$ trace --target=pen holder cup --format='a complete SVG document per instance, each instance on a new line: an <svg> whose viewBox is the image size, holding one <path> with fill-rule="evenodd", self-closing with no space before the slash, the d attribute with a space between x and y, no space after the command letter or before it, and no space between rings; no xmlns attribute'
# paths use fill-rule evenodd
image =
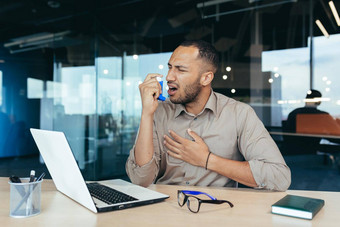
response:
<svg viewBox="0 0 340 227"><path fill-rule="evenodd" d="M21 178L22 183L15 183L9 182L10 186L10 216L16 218L21 218L33 216L39 214L41 210L41 186L42 180L35 182L29 182L29 178Z"/></svg>

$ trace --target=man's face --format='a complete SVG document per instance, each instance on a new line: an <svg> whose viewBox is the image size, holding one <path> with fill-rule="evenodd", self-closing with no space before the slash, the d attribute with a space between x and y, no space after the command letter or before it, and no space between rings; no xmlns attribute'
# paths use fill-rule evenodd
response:
<svg viewBox="0 0 340 227"><path fill-rule="evenodd" d="M166 79L168 82L168 86L169 88L168 93L170 97L171 102L178 104L185 104L193 102L197 99L202 87L200 83L200 79L202 67L204 67L202 59L197 58L198 54L198 49L192 46L188 47L179 46L173 53L168 63L169 70Z"/></svg>

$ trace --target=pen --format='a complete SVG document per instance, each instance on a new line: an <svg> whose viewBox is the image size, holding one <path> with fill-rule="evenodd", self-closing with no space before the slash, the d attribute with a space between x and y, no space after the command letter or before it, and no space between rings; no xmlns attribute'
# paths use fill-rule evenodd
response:
<svg viewBox="0 0 340 227"><path fill-rule="evenodd" d="M36 180L37 182L41 180L42 180L45 175L45 172L43 172Z"/></svg>
<svg viewBox="0 0 340 227"><path fill-rule="evenodd" d="M33 170L32 169L30 173L30 177L29 181L30 183L34 181L35 175L35 171Z"/></svg>
<svg viewBox="0 0 340 227"><path fill-rule="evenodd" d="M10 181L13 183L22 183L19 177L14 175L13 175L9 177ZM26 193L24 189L21 187L15 187L22 197L24 197Z"/></svg>
<svg viewBox="0 0 340 227"><path fill-rule="evenodd" d="M32 209L33 209L32 205L32 201L31 196L33 190L32 189L32 185L27 186L29 187L29 192L28 190L29 195L26 202L26 216L27 216L32 213ZM29 183L35 182L34 181L35 177L35 171L33 170L31 170L30 175Z"/></svg>
<svg viewBox="0 0 340 227"><path fill-rule="evenodd" d="M21 183L21 181L19 177L14 175L13 175L9 178L12 183Z"/></svg>

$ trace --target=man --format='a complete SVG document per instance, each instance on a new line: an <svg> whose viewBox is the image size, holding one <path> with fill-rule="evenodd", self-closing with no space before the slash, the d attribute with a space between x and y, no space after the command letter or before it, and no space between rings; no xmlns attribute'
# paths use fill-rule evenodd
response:
<svg viewBox="0 0 340 227"><path fill-rule="evenodd" d="M305 101L305 106L296 109L289 113L287 120L285 124L283 123L284 132L289 132L296 133L297 123L297 116L300 115L300 121L307 116L314 116L313 118L305 127L309 128L309 130L316 130L319 132L316 134L331 134L336 131L340 132L340 124L339 126L334 118L327 112L317 109L321 102L322 93L317 90L310 89L307 93ZM314 153L317 151L322 151L327 148L319 148L321 137L313 137L309 136L305 137L299 136L283 136L284 140L283 149L285 153L289 154ZM327 138L332 142L339 143L339 140ZM310 134L317 133L312 131L310 132L304 132Z"/></svg>
<svg viewBox="0 0 340 227"><path fill-rule="evenodd" d="M147 186L152 183L206 186L235 186L237 181L251 187L271 189L284 191L290 186L290 172L276 145L253 110L247 105L212 91L211 84L218 67L218 55L215 49L209 44L203 41L184 41L173 53L168 63L169 70L167 77L169 99L164 102L158 102L157 98L162 91L156 77L163 77L158 74L148 74L143 83L139 86L142 102L142 113L140 126L135 145L132 149L126 164L126 170L132 182L140 185Z"/></svg>
<svg viewBox="0 0 340 227"><path fill-rule="evenodd" d="M322 111L316 108L321 104L320 97L321 99L322 95L320 91L312 89L307 92L305 106L294 110L290 113L289 114L287 120L286 130L290 132L296 132L296 116L299 114L325 114L329 115L329 113Z"/></svg>

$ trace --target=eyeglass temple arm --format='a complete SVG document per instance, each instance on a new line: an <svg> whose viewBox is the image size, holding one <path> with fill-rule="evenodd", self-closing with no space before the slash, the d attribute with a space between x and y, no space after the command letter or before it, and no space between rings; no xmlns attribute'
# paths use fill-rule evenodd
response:
<svg viewBox="0 0 340 227"><path fill-rule="evenodd" d="M208 203L217 204L228 203L230 206L231 207L235 206L230 202L226 200L201 200L202 203Z"/></svg>
<svg viewBox="0 0 340 227"><path fill-rule="evenodd" d="M216 198L204 192L197 191L183 190L181 191L186 194L197 195L203 194L207 196L211 199L213 200L217 200Z"/></svg>

